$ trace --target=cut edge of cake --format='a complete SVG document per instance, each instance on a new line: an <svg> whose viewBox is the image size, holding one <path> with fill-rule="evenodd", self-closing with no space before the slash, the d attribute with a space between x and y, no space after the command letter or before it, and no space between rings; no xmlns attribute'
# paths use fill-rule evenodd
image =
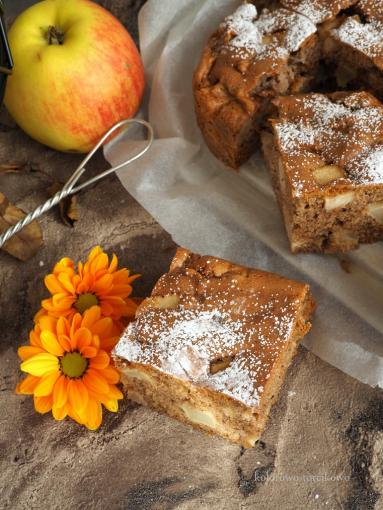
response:
<svg viewBox="0 0 383 510"><path fill-rule="evenodd" d="M262 391L257 405L249 405L223 392L196 382L177 376L155 366L127 359L132 351L136 336L134 323L130 324L113 352L115 363L121 374L121 379L129 398L210 434L220 435L232 442L247 448L252 447L260 437L265 427L271 408L277 397L286 374L287 369L297 350L298 344L311 327L309 320L315 305L307 285L281 278L281 283L289 282L299 286L299 304L285 348L281 348ZM172 263L170 272L180 267L191 253L187 250L179 249ZM209 366L215 370L225 370L225 365L232 363L232 358L223 356L214 367ZM174 296L163 296L165 301L156 301L163 306L174 306ZM215 258L208 258L234 268L246 269ZM148 304L144 301L141 306L144 311ZM153 302L153 297L149 297L149 307ZM136 314L140 315L140 307ZM268 273L258 271L263 275ZM270 273L271 277L278 277Z"/></svg>

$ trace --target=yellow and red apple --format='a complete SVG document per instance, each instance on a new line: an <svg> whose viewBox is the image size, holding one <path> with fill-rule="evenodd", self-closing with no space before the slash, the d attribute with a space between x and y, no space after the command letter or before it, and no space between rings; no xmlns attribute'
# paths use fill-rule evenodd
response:
<svg viewBox="0 0 383 510"><path fill-rule="evenodd" d="M36 140L57 150L87 152L113 124L135 114L142 98L144 86L144 71L139 53L130 35L116 18L104 8L89 0L44 0L27 9L16 19L9 32L9 39L14 61L14 71L7 84L5 103L9 111L20 127Z"/></svg>

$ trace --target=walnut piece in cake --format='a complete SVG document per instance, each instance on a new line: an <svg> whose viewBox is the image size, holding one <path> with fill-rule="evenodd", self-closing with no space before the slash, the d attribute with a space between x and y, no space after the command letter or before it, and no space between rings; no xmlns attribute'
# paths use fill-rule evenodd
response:
<svg viewBox="0 0 383 510"><path fill-rule="evenodd" d="M168 273L159 279L150 297L143 301L136 312L136 321L130 324L115 348L113 355L129 398L212 434L217 434L245 447L251 447L259 438L265 426L270 409L277 396L288 366L296 351L298 343L310 328L309 318L315 307L308 286L273 274L254 269L245 268L217 258L196 255L185 249L178 249Z"/></svg>
<svg viewBox="0 0 383 510"><path fill-rule="evenodd" d="M284 220L292 252L345 252L355 248L361 243L370 243L383 239L383 105L369 93L337 92L329 95L307 94L278 98L274 102L278 110L277 118L271 121L272 133L265 131L262 136L263 150L271 172L274 187Z"/></svg>
<svg viewBox="0 0 383 510"><path fill-rule="evenodd" d="M227 17L210 39L194 74L193 85L197 121L207 144L216 157L233 168L239 167L255 151L262 125L270 113L271 99L276 96L308 90L315 74L319 56L319 48L315 25L305 16L282 8L271 11L264 9L258 17L255 5L246 3L241 5L232 15Z"/></svg>

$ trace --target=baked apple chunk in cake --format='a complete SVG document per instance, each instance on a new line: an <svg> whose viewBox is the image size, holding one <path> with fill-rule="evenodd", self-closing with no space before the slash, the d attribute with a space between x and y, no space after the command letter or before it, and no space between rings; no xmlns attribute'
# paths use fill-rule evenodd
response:
<svg viewBox="0 0 383 510"><path fill-rule="evenodd" d="M271 120L272 132L264 131L262 138L264 155L270 169L274 187L284 220L292 252L344 252L355 248L361 243L368 243L383 240L383 105L369 93L337 92L329 95L311 94L281 97L274 101L278 111L277 118Z"/></svg>
<svg viewBox="0 0 383 510"><path fill-rule="evenodd" d="M265 426L271 406L277 396L288 366L296 351L299 342L311 327L309 320L315 306L308 286L264 271L242 267L217 258L197 255L179 248L172 262L169 272L159 279L150 297L144 300L137 310L135 322L130 324L115 348L113 355L129 398L212 434L217 434L245 447L251 447L259 438Z"/></svg>

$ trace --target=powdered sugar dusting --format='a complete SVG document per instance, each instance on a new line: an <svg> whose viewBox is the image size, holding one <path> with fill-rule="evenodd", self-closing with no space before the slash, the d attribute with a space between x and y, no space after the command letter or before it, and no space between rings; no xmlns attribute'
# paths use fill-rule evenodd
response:
<svg viewBox="0 0 383 510"><path fill-rule="evenodd" d="M383 144L380 144L368 149L360 154L358 157L354 159L347 165L346 169L349 175L352 176L355 181L361 184L383 184Z"/></svg>
<svg viewBox="0 0 383 510"><path fill-rule="evenodd" d="M239 55L246 57L249 53L253 54L257 54L258 58L281 58L292 52L297 52L306 39L316 32L316 26L307 18L297 13L282 9L271 12L266 9L263 10L260 16L256 20L257 12L256 7L251 4L243 4L231 16L227 17L221 27L226 31L234 34L227 46Z"/></svg>
<svg viewBox="0 0 383 510"><path fill-rule="evenodd" d="M114 350L115 355L133 362L149 365L174 376L221 392L249 406L258 406L264 383L268 378L274 363L281 350L285 349L292 333L297 313L301 300L297 294L291 293L291 284L287 280L279 284L279 290L267 291L263 287L246 294L246 300L238 289L238 283L234 274L232 286L225 283L225 290L209 294L206 289L202 302L196 307L190 307L190 297L184 295L176 309L160 309L148 307L139 313L136 322L130 324ZM225 358L231 359L228 366L214 373L211 369L211 364ZM208 289L213 280L205 279L204 286ZM216 286L221 280L213 279ZM172 274L164 276L170 281Z"/></svg>
<svg viewBox="0 0 383 510"><path fill-rule="evenodd" d="M319 94L312 94L292 99L294 103L294 117L290 119L282 115L282 119L274 124L274 129L279 142L280 150L288 157L299 157L291 174L295 195L300 196L307 185L310 186L311 181L305 181L298 165L307 166L310 157L318 157L329 164L336 164L345 168L347 177L359 183L382 182L382 150L373 148L377 140L383 138L383 108L379 106L373 106L367 94L361 93L351 93L346 97L341 98L337 101L332 101L329 97ZM351 150L356 154L353 158Z"/></svg>
<svg viewBox="0 0 383 510"><path fill-rule="evenodd" d="M278 125L275 128L278 133L281 145L283 150L292 154L296 152L297 149L303 146L312 146L315 142L315 130L310 126L305 125L303 122L298 122L296 123L286 123Z"/></svg>
<svg viewBox="0 0 383 510"><path fill-rule="evenodd" d="M373 59L377 57L383 57L383 23L377 20L372 20L371 22L363 24L356 18L347 18L339 28L332 31L332 34L342 42L349 45L364 53L369 57Z"/></svg>
<svg viewBox="0 0 383 510"><path fill-rule="evenodd" d="M321 23L330 17L331 17L331 10L320 2L313 0L304 0L298 3L296 1L292 1L285 0L284 3L285 6L291 8L310 19L315 24Z"/></svg>
<svg viewBox="0 0 383 510"><path fill-rule="evenodd" d="M383 0L359 0L357 7L360 12L368 19L378 19L383 20Z"/></svg>
<svg viewBox="0 0 383 510"><path fill-rule="evenodd" d="M225 19L225 21L223 25L225 29L232 31L237 35L231 40L230 45L237 48L245 48L252 51L258 52L262 44L261 35L257 27L253 22L257 15L257 8L252 4L243 4L231 15Z"/></svg>

